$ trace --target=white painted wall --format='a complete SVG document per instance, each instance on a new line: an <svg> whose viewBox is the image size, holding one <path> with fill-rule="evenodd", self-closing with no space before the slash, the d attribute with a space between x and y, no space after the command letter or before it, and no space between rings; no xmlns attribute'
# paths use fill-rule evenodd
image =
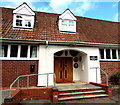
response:
<svg viewBox="0 0 120 105"><path fill-rule="evenodd" d="M96 74L95 70L89 69L92 67L100 67L99 60L99 50L98 48L88 47L73 47L65 46L61 46L47 45L49 46L44 45L40 45L39 48L39 68L38 72L39 74L44 73L54 73L54 53L55 53L62 50L76 50L80 52L78 56L82 56L82 60L83 61L79 62L79 68L75 69L74 67L73 69L73 81L79 80L85 82L96 82ZM46 86L46 80L47 80L46 76L39 76L38 79L38 86ZM96 61L92 61L90 60L90 56L98 56L98 60ZM49 85L53 85L53 79L52 75L50 76L49 77ZM101 82L100 77L100 72L98 69L97 76L97 82Z"/></svg>

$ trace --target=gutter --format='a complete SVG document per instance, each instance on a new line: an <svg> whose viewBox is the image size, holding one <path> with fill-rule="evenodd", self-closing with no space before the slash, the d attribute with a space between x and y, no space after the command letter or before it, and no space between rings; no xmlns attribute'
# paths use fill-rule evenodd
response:
<svg viewBox="0 0 120 105"><path fill-rule="evenodd" d="M90 47L101 47L99 48L103 47L101 48L107 48L105 47L110 48L118 48L120 45L120 44L116 44L102 43L97 43L83 42L76 42L62 41L54 41L40 40L35 40L31 39L33 40L29 39L18 39L4 38L0 38L0 41L3 43L10 43L23 44L21 43L26 44L38 44L39 46L39 44L48 46L49 45L58 45L65 46L76 47L74 46L78 47L76 46Z"/></svg>

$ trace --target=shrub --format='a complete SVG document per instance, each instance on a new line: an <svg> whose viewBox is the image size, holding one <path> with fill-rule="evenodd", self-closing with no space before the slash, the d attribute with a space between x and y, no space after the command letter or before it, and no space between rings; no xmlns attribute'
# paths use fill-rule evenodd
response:
<svg viewBox="0 0 120 105"><path fill-rule="evenodd" d="M120 84L120 73L118 73L120 72L116 73L110 77L110 81L114 84Z"/></svg>

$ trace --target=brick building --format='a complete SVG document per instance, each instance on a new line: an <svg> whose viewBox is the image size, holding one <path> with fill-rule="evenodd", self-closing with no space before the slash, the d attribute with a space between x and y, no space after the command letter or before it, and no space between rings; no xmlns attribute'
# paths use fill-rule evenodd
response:
<svg viewBox="0 0 120 105"><path fill-rule="evenodd" d="M0 31L2 43L0 56L0 60L2 60L2 88L9 87L10 85L18 76L23 75L29 74L56 73L56 82L71 82L75 81L90 82L95 82L99 83L104 82L105 84L105 76L99 69L95 69L92 67L97 67L103 69L107 73L109 77L120 70L120 68L118 67L120 59L120 51L118 48L119 43L118 38L119 40L118 31L118 22L113 22L101 20L87 18L78 16L74 16L74 15L69 9L65 10L62 14L56 14L33 11L25 2L15 9L5 8L0 8L2 14L0 19L2 28L1 33ZM30 86L46 86L46 76L39 76L37 77L30 77ZM53 77L51 74L49 77L49 85L53 85ZM26 80L24 77L21 81L21 86L26 86Z"/></svg>

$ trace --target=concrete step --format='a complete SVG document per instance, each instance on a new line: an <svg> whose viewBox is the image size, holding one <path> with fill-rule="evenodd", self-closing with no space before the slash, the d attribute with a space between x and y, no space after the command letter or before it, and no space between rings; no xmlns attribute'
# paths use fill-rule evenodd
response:
<svg viewBox="0 0 120 105"><path fill-rule="evenodd" d="M109 96L106 94L98 94L96 95L87 95L77 96L65 97L58 98L59 102L60 101L72 100L81 99L94 98L107 97Z"/></svg>
<svg viewBox="0 0 120 105"><path fill-rule="evenodd" d="M59 91L66 91L79 90L83 90L96 89L96 90L99 89L103 89L100 87L96 86L92 87L94 86L88 87L90 86L86 87L81 87L83 86L79 87L80 86L76 87L72 86L74 87L67 87L66 85L66 89L64 86L64 88L60 87L62 88L59 87L59 89L58 87Z"/></svg>
<svg viewBox="0 0 120 105"><path fill-rule="evenodd" d="M92 94L97 93L102 93L106 91L102 90L95 90L93 91L88 91L80 92L76 92L64 93L59 93L59 96L70 95L79 95L77 94L81 95L84 94L82 95L87 94L94 93Z"/></svg>

